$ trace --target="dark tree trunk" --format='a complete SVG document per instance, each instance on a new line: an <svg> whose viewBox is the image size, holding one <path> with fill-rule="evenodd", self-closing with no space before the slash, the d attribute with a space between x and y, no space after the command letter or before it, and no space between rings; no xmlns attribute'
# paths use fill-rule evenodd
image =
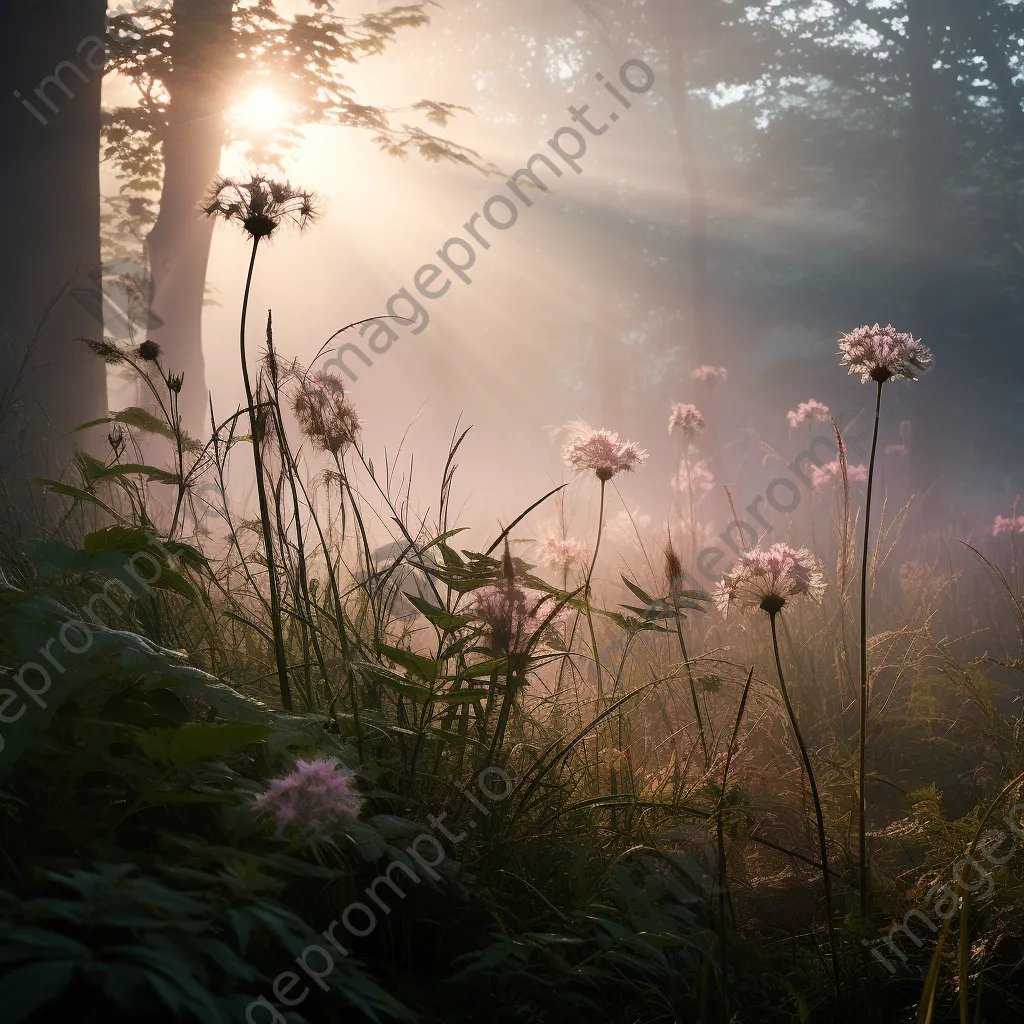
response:
<svg viewBox="0 0 1024 1024"><path fill-rule="evenodd" d="M159 216L148 238L153 290L152 312L160 325L149 334L162 347L164 366L185 376L180 406L188 430L199 433L207 426L208 410L201 332L207 270L214 223L200 213L200 203L218 173L225 136L224 112L234 54L232 39L232 0L175 0L170 76L166 83L170 96L166 126L162 135L164 174Z"/></svg>
<svg viewBox="0 0 1024 1024"><path fill-rule="evenodd" d="M0 189L5 198L3 225L4 264L0 273L0 343L4 348L0 392L6 395L4 423L0 424L0 471L9 479L66 461L76 441L70 430L107 412L106 366L75 338L103 336L100 272L100 196L99 183L101 80L105 56L105 0L55 0L52 4L23 4L12 18L0 74L0 134L5 148L0 166ZM26 346L33 346L25 375L14 393Z"/></svg>

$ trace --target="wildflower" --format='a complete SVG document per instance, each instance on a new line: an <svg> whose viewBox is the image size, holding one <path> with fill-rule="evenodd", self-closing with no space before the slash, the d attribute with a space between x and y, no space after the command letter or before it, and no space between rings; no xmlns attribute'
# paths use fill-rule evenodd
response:
<svg viewBox="0 0 1024 1024"><path fill-rule="evenodd" d="M650 515L642 512L638 506L634 506L632 510L622 509L616 516L607 518L603 525L603 534L613 546L619 547L624 545L634 548L642 548L640 537L650 529L652 522Z"/></svg>
<svg viewBox="0 0 1024 1024"><path fill-rule="evenodd" d="M497 654L521 653L549 618L553 609L554 596L521 587L514 581L503 577L498 583L480 589L475 592L470 612L487 627L491 634L491 649ZM558 619L557 615L552 618L552 623Z"/></svg>
<svg viewBox="0 0 1024 1024"><path fill-rule="evenodd" d="M998 536L1004 533L1015 533L1024 532L1024 516L996 516L992 528L993 536Z"/></svg>
<svg viewBox="0 0 1024 1024"><path fill-rule="evenodd" d="M261 175L252 175L248 182L224 177L217 179L208 194L202 209L204 214L240 224L243 231L256 241L270 237L285 221L291 221L304 230L318 215L314 205L315 197L313 193L294 187L288 182L278 182Z"/></svg>
<svg viewBox="0 0 1024 1024"><path fill-rule="evenodd" d="M688 440L692 442L706 427L704 418L698 409L692 404L677 404L672 405L668 427L670 435L678 428Z"/></svg>
<svg viewBox="0 0 1024 1024"><path fill-rule="evenodd" d="M319 371L311 375L298 377L298 388L292 400L292 406L301 430L311 441L315 449L335 455L354 443L360 429L360 420L354 407L346 395L344 383L339 375L325 371Z"/></svg>
<svg viewBox="0 0 1024 1024"><path fill-rule="evenodd" d="M355 823L359 815L362 801L352 783L354 773L340 767L336 758L318 758L312 761L298 760L293 771L281 779L272 780L267 791L256 797L253 803L257 810L271 813L277 821L279 836L286 827L291 827L308 836L317 836L338 829L343 829Z"/></svg>
<svg viewBox="0 0 1024 1024"><path fill-rule="evenodd" d="M85 344L93 354L101 358L106 363L110 365L117 365L125 362L125 356L113 339L105 338L98 340L87 338L79 338L78 340Z"/></svg>
<svg viewBox="0 0 1024 1024"><path fill-rule="evenodd" d="M577 540L570 538L547 538L541 545L538 553L540 558L546 565L563 573L568 573L575 565L580 563L586 558L587 552L586 546Z"/></svg>
<svg viewBox="0 0 1024 1024"><path fill-rule="evenodd" d="M901 591L908 596L913 596L931 590L934 584L934 575L932 569L925 563L915 560L905 562L901 565L899 573L899 582Z"/></svg>
<svg viewBox="0 0 1024 1024"><path fill-rule="evenodd" d="M678 474L671 481L672 486L681 491L691 491L696 494L705 494L714 489L715 483L714 474L709 470L705 460L698 460L692 461L684 457L681 461Z"/></svg>
<svg viewBox="0 0 1024 1024"><path fill-rule="evenodd" d="M829 419L830 412L828 406L814 399L799 403L797 407L787 413L787 418L791 431L806 422L812 423L817 421L824 422Z"/></svg>
<svg viewBox="0 0 1024 1024"><path fill-rule="evenodd" d="M569 466L577 472L594 471L600 481L606 482L621 471L632 472L635 467L648 461L649 454L633 441L620 442L617 433L600 429L581 432L571 439L562 449L562 457Z"/></svg>
<svg viewBox="0 0 1024 1024"><path fill-rule="evenodd" d="M812 466L811 471L811 486L816 488L841 473L841 466L839 460L834 460L821 466ZM849 482L863 482L867 480L867 467L862 464L851 465L847 464L847 478Z"/></svg>
<svg viewBox="0 0 1024 1024"><path fill-rule="evenodd" d="M915 380L933 367L933 357L930 350L910 334L897 332L892 325L882 328L877 323L873 326L863 326L848 334L842 336L839 345L842 365L846 365L850 374L860 373L862 382L873 380L880 384L892 379Z"/></svg>
<svg viewBox="0 0 1024 1024"><path fill-rule="evenodd" d="M712 386L718 383L726 383L728 374L726 368L722 367L715 367L708 365L702 365L691 371L691 378L695 381L707 383Z"/></svg>
<svg viewBox="0 0 1024 1024"><path fill-rule="evenodd" d="M144 361L151 362L156 362L159 358L161 354L160 346L155 342L148 340L139 345L136 353L138 358Z"/></svg>
<svg viewBox="0 0 1024 1024"><path fill-rule="evenodd" d="M766 549L756 547L740 556L736 565L727 572L715 590L714 600L723 615L734 605L741 610L760 609L773 615L781 611L789 599L801 595L808 595L812 600L819 601L825 588L825 580L818 561L808 549L795 550L784 543L777 543Z"/></svg>

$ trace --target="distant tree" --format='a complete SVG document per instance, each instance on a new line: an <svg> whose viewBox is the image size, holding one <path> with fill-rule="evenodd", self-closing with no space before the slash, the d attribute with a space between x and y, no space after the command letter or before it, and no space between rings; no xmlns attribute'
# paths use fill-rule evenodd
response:
<svg viewBox="0 0 1024 1024"><path fill-rule="evenodd" d="M48 446L62 457L72 448L68 433L78 424L106 413L106 369L76 338L95 334L100 303L99 278L88 276L100 263L99 145L100 141L101 77L104 59L105 3L101 0L58 0L45 4L26 4L9 13L8 44L0 69L0 132L5 143L0 169L0 189L5 198L3 225L3 271L0 275L0 332L5 364L0 375L0 413L3 417L0 468L6 476L23 456L34 472L46 458Z"/></svg>
<svg viewBox="0 0 1024 1024"><path fill-rule="evenodd" d="M139 102L108 111L105 124L106 152L123 178L122 189L112 204L114 236L135 238L140 255L144 241L151 273L152 337L166 350L168 363L187 377L181 407L188 428L200 429L207 413L200 327L213 223L199 215L199 204L219 170L222 151L229 142L243 141L229 122L225 112L255 86L267 84L287 99L293 116L280 133L249 147L254 161L273 164L297 141L304 125L326 123L368 130L386 153L400 158L412 154L479 167L478 155L419 126L391 124L392 111L358 102L340 68L381 52L404 29L429 25L428 0L389 8L353 18L341 17L328 0L308 0L309 12L285 17L271 0L175 0L169 11L144 11L134 19L144 38L117 46L112 66L134 86ZM443 127L461 107L421 99L409 107L429 124Z"/></svg>

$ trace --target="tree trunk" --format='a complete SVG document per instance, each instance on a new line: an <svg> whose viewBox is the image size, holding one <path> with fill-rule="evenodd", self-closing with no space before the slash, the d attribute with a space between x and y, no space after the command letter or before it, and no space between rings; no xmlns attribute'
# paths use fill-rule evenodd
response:
<svg viewBox="0 0 1024 1024"><path fill-rule="evenodd" d="M207 427L208 405L202 346L202 316L213 223L200 212L201 201L218 173L225 136L224 111L235 50L232 44L232 0L175 0L171 60L172 69L166 83L170 96L166 126L162 134L164 177L158 218L147 240L153 286L152 312L160 326L150 331L150 337L161 346L164 367L185 376L180 405L186 428L196 434Z"/></svg>
<svg viewBox="0 0 1024 1024"><path fill-rule="evenodd" d="M0 66L0 136L5 142L0 172L0 189L5 197L5 263L0 279L0 342L3 348L3 371L0 375L0 470L7 480L64 464L74 447L73 428L107 413L106 366L75 338L102 338L99 169L102 72L105 60L105 0L57 0L53 3L23 5L17 13L15 29ZM32 349L27 365L21 364L27 348Z"/></svg>

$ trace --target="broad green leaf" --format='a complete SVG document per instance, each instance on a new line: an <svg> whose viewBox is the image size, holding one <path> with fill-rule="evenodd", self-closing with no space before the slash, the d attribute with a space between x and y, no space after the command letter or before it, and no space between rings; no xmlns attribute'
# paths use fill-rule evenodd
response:
<svg viewBox="0 0 1024 1024"><path fill-rule="evenodd" d="M430 683L435 681L437 673L437 665L436 660L402 649L381 643L377 645L378 653L404 668L416 677Z"/></svg>
<svg viewBox="0 0 1024 1024"><path fill-rule="evenodd" d="M135 738L136 745L147 755L160 763L172 766L180 766L202 760L221 757L245 746L264 740L274 731L272 726L249 723L227 723L223 724L196 722L190 722L177 728L165 728L139 733Z"/></svg>

